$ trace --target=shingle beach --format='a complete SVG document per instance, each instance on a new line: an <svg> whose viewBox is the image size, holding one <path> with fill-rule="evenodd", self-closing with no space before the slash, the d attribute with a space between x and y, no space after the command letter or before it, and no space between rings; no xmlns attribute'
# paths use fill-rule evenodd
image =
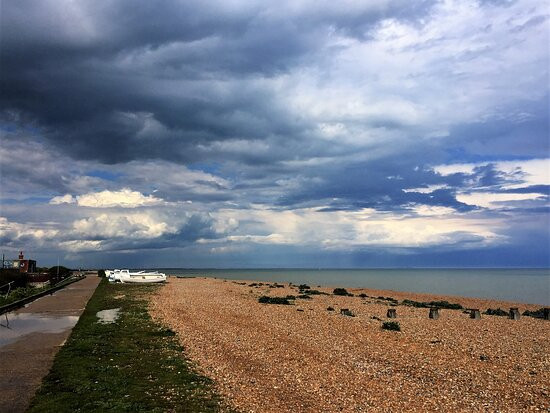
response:
<svg viewBox="0 0 550 413"><path fill-rule="evenodd" d="M154 317L176 331L188 357L195 362L200 370L213 379L228 403L242 412L346 412L369 411L550 411L550 321L523 316L517 322L506 317L482 315L480 320L471 319L463 310L442 309L438 320L428 319L428 309L402 305L392 306L390 300L375 298L380 296L420 301L443 300L478 309L519 307L520 312L537 309L541 306L478 299L352 288L353 297L332 295L333 288L310 287L331 295L312 295L310 299L296 298L291 306L258 303L259 296L300 296L297 286L276 287L269 283L201 278L171 279L152 300L150 310ZM383 330L381 326L390 307L396 309L401 332ZM354 317L342 315L340 309L350 309ZM367 298L358 297L362 292Z"/></svg>

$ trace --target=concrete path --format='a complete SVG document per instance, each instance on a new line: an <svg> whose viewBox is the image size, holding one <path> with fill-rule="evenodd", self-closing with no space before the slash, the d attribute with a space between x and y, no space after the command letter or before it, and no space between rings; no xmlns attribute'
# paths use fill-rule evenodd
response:
<svg viewBox="0 0 550 413"><path fill-rule="evenodd" d="M8 413L25 412L33 396L40 385L43 378L50 370L56 353L66 340L100 281L100 277L88 276L84 279L74 283L50 295L38 299L25 307L0 317L0 412Z"/></svg>

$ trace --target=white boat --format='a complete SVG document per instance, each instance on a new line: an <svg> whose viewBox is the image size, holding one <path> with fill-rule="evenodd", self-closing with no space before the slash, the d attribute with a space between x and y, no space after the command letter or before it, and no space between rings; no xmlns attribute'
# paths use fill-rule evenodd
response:
<svg viewBox="0 0 550 413"><path fill-rule="evenodd" d="M120 274L121 270L117 269L113 269L115 270L106 270L105 272L107 277L110 282L120 282Z"/></svg>
<svg viewBox="0 0 550 413"><path fill-rule="evenodd" d="M113 282L130 283L158 283L166 281L166 275L157 271L138 271L132 272L127 269L120 270L116 269L112 271L109 271L109 281Z"/></svg>

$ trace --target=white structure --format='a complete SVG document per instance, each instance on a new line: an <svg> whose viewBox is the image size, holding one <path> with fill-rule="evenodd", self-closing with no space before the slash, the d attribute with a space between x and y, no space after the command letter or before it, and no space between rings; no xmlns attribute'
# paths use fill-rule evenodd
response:
<svg viewBox="0 0 550 413"><path fill-rule="evenodd" d="M118 269L106 271L106 276L108 277L110 282L133 283L157 283L166 281L166 275L157 271L143 271L131 272L127 269L120 270Z"/></svg>

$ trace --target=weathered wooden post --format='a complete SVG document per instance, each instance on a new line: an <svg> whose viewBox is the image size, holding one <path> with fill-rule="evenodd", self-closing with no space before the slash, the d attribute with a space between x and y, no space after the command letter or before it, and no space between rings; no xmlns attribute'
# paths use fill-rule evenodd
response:
<svg viewBox="0 0 550 413"><path fill-rule="evenodd" d="M439 317L439 308L433 307L435 308L430 308L429 314L429 318L432 319L438 319Z"/></svg>
<svg viewBox="0 0 550 413"><path fill-rule="evenodd" d="M340 310L340 314L346 316L354 317L355 316L352 311L346 308Z"/></svg>
<svg viewBox="0 0 550 413"><path fill-rule="evenodd" d="M481 319L481 314L479 309L470 309L470 318L473 319Z"/></svg>
<svg viewBox="0 0 550 413"><path fill-rule="evenodd" d="M397 318L396 309L392 308L393 309L388 309L387 312L387 318Z"/></svg>
<svg viewBox="0 0 550 413"><path fill-rule="evenodd" d="M519 320L520 318L520 314L518 308L510 308L509 315L509 319L515 320Z"/></svg>
<svg viewBox="0 0 550 413"><path fill-rule="evenodd" d="M543 311L543 319L546 320L550 320L550 308L544 308Z"/></svg>

